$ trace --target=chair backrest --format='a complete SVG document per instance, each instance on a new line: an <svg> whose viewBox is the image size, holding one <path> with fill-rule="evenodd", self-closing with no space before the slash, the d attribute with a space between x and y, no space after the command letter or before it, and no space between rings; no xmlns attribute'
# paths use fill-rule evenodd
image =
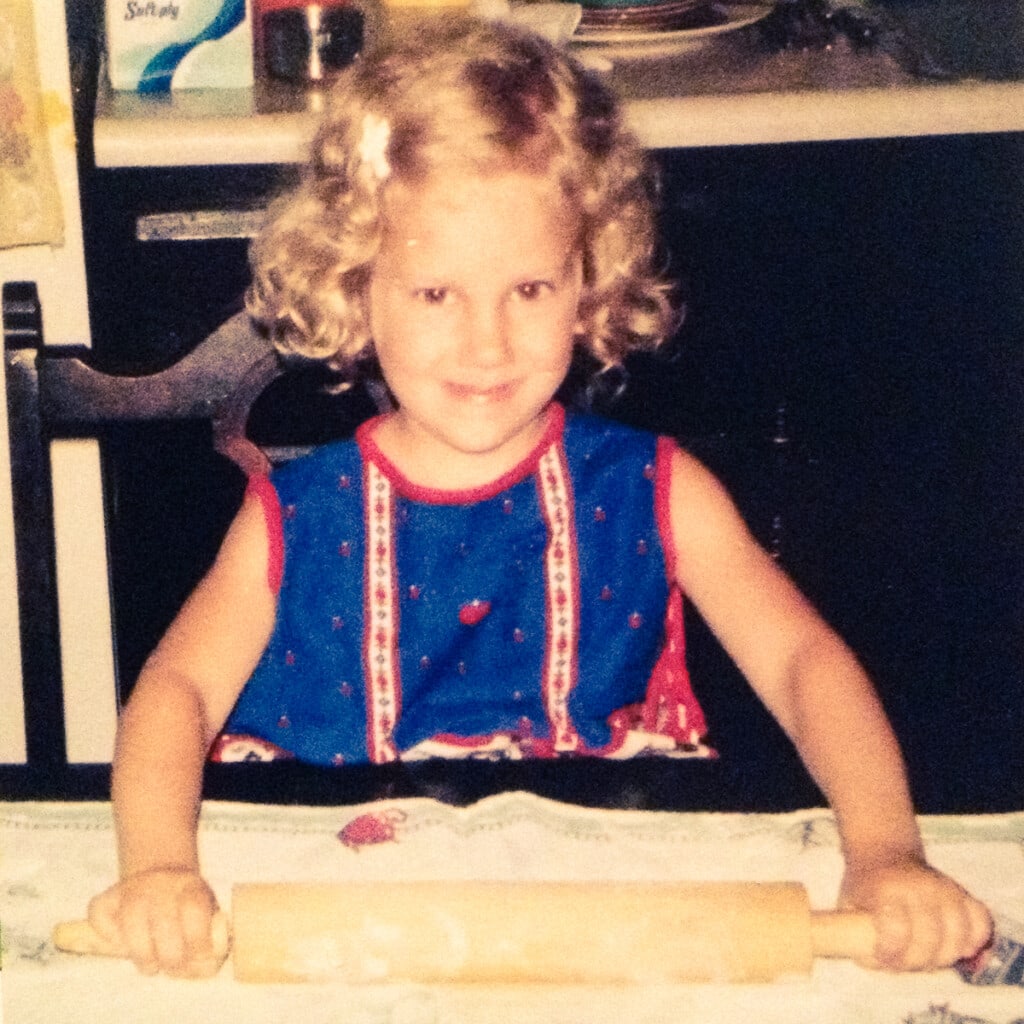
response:
<svg viewBox="0 0 1024 1024"><path fill-rule="evenodd" d="M16 282L3 285L3 320L7 411L10 437L16 571L25 709L26 765L0 767L2 794L67 795L77 792L98 795L109 767L105 765L71 766L67 762L56 577L56 546L49 442L57 438L97 435L108 426L152 421L205 420L211 424L214 448L247 475L267 472L273 463L292 457L300 448L262 448L249 439L246 429L253 404L286 369L269 340L258 331L244 311L234 315L171 367L147 375L131 376L108 373L94 366L89 348L43 345L40 299L32 282ZM378 409L388 406L383 387L369 389Z"/></svg>

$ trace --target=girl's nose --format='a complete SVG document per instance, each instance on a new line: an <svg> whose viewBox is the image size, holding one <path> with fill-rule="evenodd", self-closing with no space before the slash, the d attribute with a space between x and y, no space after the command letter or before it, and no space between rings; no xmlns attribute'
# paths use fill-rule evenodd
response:
<svg viewBox="0 0 1024 1024"><path fill-rule="evenodd" d="M511 352L511 336L506 312L500 304L492 306L488 305L474 308L472 316L468 318L463 340L463 358L470 364L483 366L500 365L509 359Z"/></svg>

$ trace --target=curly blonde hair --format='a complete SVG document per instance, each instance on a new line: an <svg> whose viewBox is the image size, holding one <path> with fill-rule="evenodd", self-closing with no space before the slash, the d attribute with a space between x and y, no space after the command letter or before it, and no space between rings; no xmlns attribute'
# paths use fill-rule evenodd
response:
<svg viewBox="0 0 1024 1024"><path fill-rule="evenodd" d="M395 41L356 62L339 80L331 93L329 110L314 139L311 160L300 186L278 205L250 253L254 278L247 295L248 310L266 328L280 352L319 360L349 381L374 364L367 293L382 230L382 194L391 180L415 184L439 167L483 175L514 169L550 176L579 215L579 242L584 274L577 343L601 370L619 366L630 351L655 349L671 331L675 320L668 285L654 272L654 177L638 143L624 127L618 105L603 83L556 47L534 35L508 26L458 18Z"/></svg>

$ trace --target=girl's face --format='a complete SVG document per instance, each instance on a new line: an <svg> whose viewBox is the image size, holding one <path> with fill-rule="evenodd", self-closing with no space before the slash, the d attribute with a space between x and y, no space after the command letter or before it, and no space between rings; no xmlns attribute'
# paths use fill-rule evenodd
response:
<svg viewBox="0 0 1024 1024"><path fill-rule="evenodd" d="M576 243L577 220L557 189L541 177L516 171L485 177L432 175L424 187L412 188L396 180L386 188L384 233L369 290L372 338L382 372L399 409L381 428L376 439L390 459L412 482L438 488L463 489L486 485L515 466L532 451L544 428L544 411L566 375L572 356L582 284L581 258Z"/></svg>

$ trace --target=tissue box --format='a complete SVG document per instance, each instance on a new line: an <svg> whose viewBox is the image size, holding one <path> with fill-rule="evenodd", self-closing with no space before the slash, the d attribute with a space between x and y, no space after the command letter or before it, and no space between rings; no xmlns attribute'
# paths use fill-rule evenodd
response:
<svg viewBox="0 0 1024 1024"><path fill-rule="evenodd" d="M108 76L113 89L147 92L163 92L175 88L239 88L253 85L253 51L252 20L248 0L107 0L105 12Z"/></svg>

